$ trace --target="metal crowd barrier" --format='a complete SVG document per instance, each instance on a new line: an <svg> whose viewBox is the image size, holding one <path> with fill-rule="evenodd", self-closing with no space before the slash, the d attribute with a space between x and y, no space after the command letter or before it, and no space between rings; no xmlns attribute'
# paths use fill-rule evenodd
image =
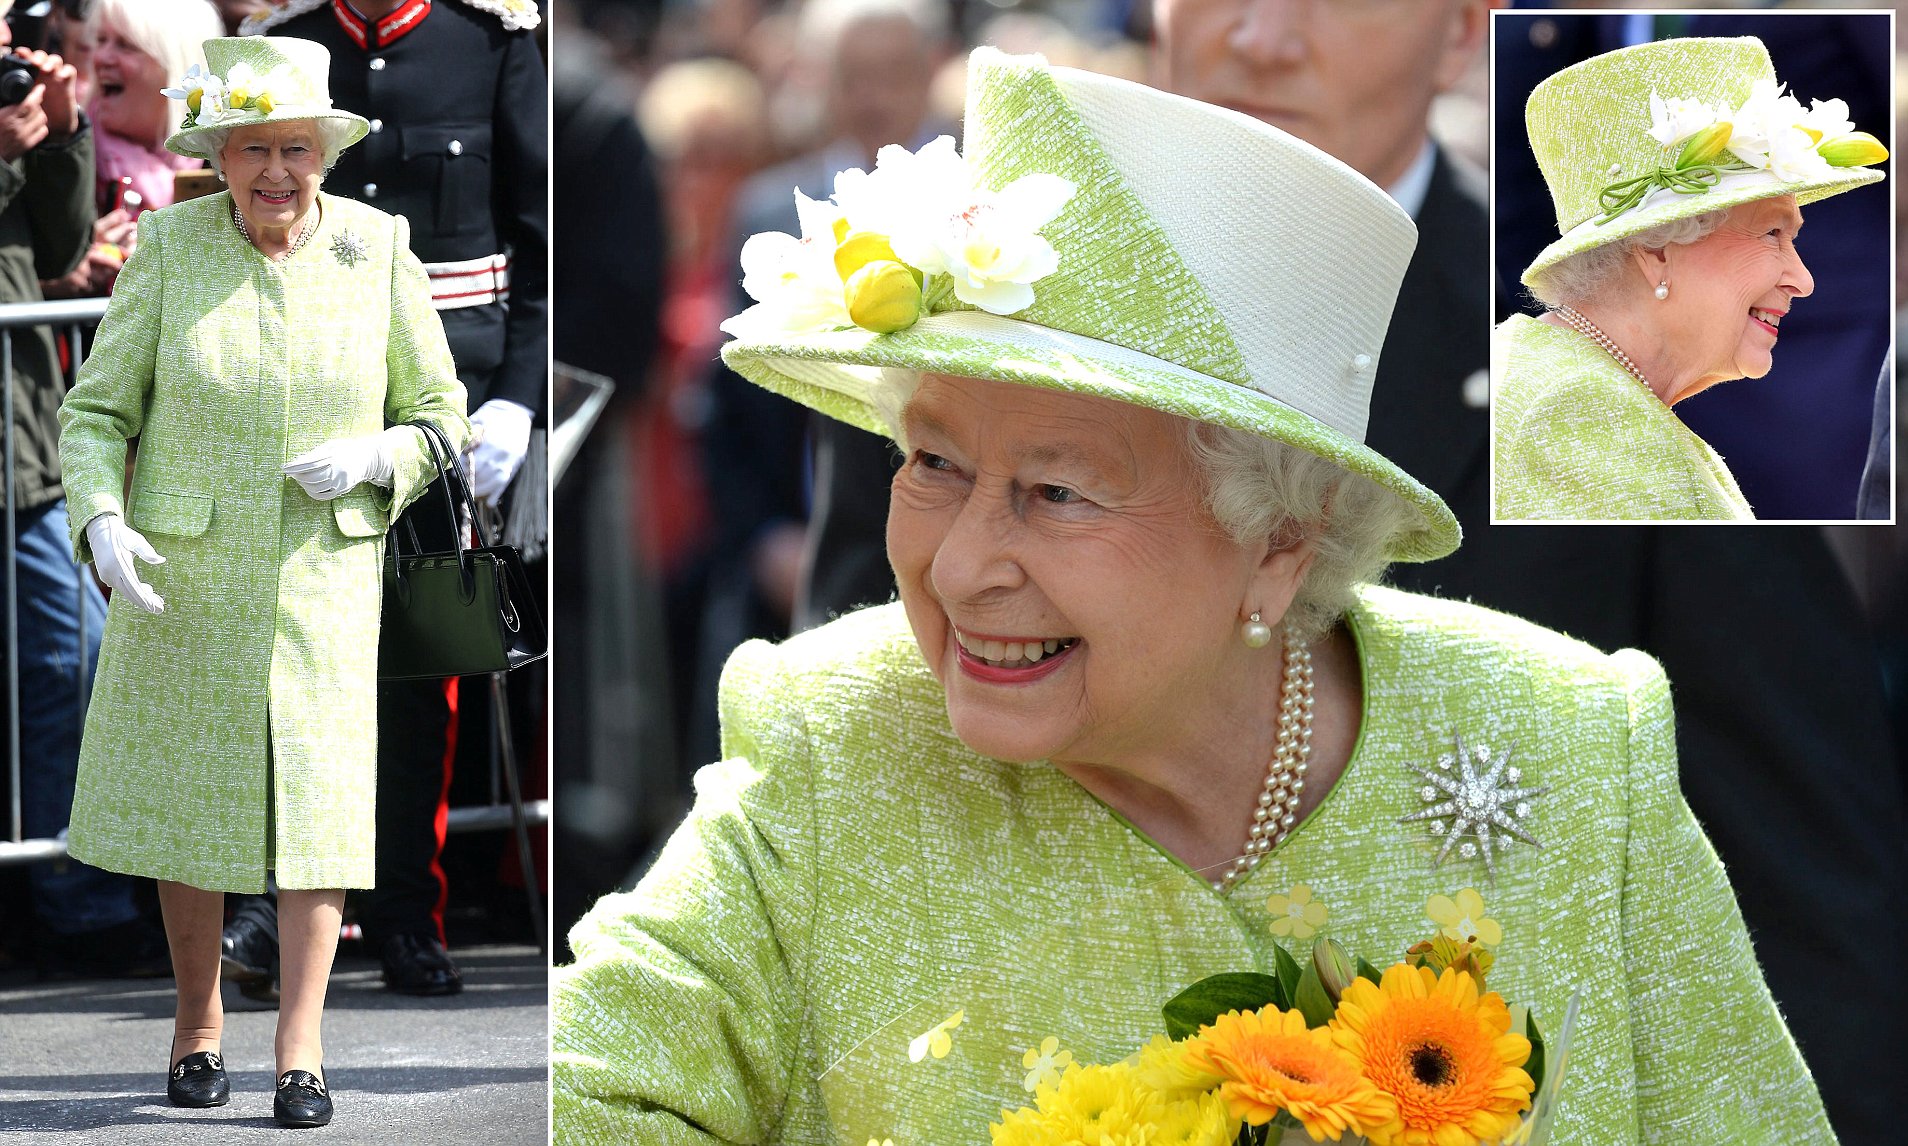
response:
<svg viewBox="0 0 1908 1146"><path fill-rule="evenodd" d="M66 382L70 386L83 361L87 335L105 314L106 299L81 299L0 305L0 471L4 522L0 522L0 626L3 630L7 716L6 738L10 802L8 835L0 843L0 866L62 858L67 853L63 839L24 839L18 643L13 362L12 343L14 330L45 325L67 335L69 351ZM451 832L508 829L513 826L512 807L500 795L496 759L493 753L492 804L449 809L447 830ZM82 721L91 685L84 648L85 595L75 593L81 633L76 680ZM534 800L523 803L525 823L548 824L550 812L549 800ZM526 872L526 883L534 886L536 873Z"/></svg>

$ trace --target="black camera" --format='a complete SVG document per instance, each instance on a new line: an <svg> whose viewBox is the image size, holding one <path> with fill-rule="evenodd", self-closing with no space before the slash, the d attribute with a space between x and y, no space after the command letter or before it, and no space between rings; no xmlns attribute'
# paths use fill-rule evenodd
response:
<svg viewBox="0 0 1908 1146"><path fill-rule="evenodd" d="M0 57L0 107L8 107L19 104L40 81L38 69L32 64L15 56Z"/></svg>

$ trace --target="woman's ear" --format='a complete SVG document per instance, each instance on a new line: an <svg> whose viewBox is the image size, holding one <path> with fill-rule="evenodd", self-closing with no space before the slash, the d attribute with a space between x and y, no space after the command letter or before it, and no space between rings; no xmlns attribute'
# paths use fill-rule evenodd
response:
<svg viewBox="0 0 1908 1146"><path fill-rule="evenodd" d="M1311 536L1302 536L1295 541L1287 542L1282 538L1268 539L1263 553L1248 582L1246 600L1242 602L1241 617L1248 616L1256 610L1266 623L1274 625L1288 610L1316 556L1316 544Z"/></svg>
<svg viewBox="0 0 1908 1146"><path fill-rule="evenodd" d="M1647 289L1653 292L1661 284L1667 283L1671 276L1671 247L1655 249L1638 246L1631 250L1631 260L1641 276Z"/></svg>

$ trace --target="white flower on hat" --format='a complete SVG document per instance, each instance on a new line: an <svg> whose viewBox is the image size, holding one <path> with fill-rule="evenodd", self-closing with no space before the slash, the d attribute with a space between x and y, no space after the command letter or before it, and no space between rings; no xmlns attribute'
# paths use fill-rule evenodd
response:
<svg viewBox="0 0 1908 1146"><path fill-rule="evenodd" d="M208 95L215 98L221 95L224 86L221 78L194 63L174 86L162 89L162 95L183 101L192 115L200 114L205 99Z"/></svg>
<svg viewBox="0 0 1908 1146"><path fill-rule="evenodd" d="M1728 149L1751 168L1765 169L1783 181L1796 181L1829 174L1831 166L1815 151L1816 141L1799 125L1813 113L1805 112L1797 100L1783 91L1783 85L1764 79L1757 82L1749 98L1736 113ZM1820 104L1825 117L1832 109Z"/></svg>
<svg viewBox="0 0 1908 1146"><path fill-rule="evenodd" d="M1797 121L1796 126L1809 133L1818 145L1825 139L1834 139L1854 131L1854 125L1849 116L1848 104L1842 99L1832 99L1827 101L1813 100L1810 109Z"/></svg>
<svg viewBox="0 0 1908 1146"><path fill-rule="evenodd" d="M1058 254L1038 231L1052 221L1076 192L1074 184L1055 175L1025 175L995 192L978 187L972 169L957 151L951 137L941 136L914 153L892 145L879 151L874 173L851 170L837 177L835 198L854 231L886 235L900 261L928 275L948 275L955 298L996 315L1011 315L1027 308L1036 298L1031 284L1057 270Z"/></svg>
<svg viewBox="0 0 1908 1146"><path fill-rule="evenodd" d="M1670 147L1706 129L1724 118L1721 109L1696 100L1679 97L1663 98L1652 88L1650 99L1652 122L1649 135L1665 147Z"/></svg>
<svg viewBox="0 0 1908 1146"><path fill-rule="evenodd" d="M722 331L742 337L745 332L772 331L797 332L841 329L852 325L844 298L842 280L835 267L834 252L845 231L840 210L830 203L813 200L795 191L801 234L799 238L778 232L762 232L748 238L741 251L744 291L758 303L721 324Z"/></svg>

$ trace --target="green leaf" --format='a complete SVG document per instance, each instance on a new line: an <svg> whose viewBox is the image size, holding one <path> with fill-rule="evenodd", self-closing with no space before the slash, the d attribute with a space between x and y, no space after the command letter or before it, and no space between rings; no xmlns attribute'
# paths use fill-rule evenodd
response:
<svg viewBox="0 0 1908 1146"><path fill-rule="evenodd" d="M1283 1009L1289 1006L1285 992L1279 980L1269 975L1249 972L1217 974L1195 982L1168 1000L1162 1009L1168 1035L1176 1041L1188 1037L1218 1017L1231 1011L1256 1011L1268 1005L1275 1005Z"/></svg>
<svg viewBox="0 0 1908 1146"><path fill-rule="evenodd" d="M1274 944L1276 973L1284 991L1284 996L1288 1001L1281 1006L1289 1010L1291 998L1294 998L1301 975L1300 963L1281 946Z"/></svg>
<svg viewBox="0 0 1908 1146"><path fill-rule="evenodd" d="M1335 1005L1326 991L1315 966L1309 963L1303 969L1294 996L1294 1006L1304 1015L1308 1028L1324 1026L1335 1014Z"/></svg>
<svg viewBox="0 0 1908 1146"><path fill-rule="evenodd" d="M1381 985L1382 979L1382 973L1372 964L1360 956L1356 961L1357 974L1376 985Z"/></svg>
<svg viewBox="0 0 1908 1146"><path fill-rule="evenodd" d="M1526 1025L1525 1033L1531 1044L1531 1054L1525 1065L1525 1070L1531 1077L1535 1085L1533 1094L1541 1092L1544 1080L1546 1052L1544 1040L1534 1016L1525 1005L1523 1008Z"/></svg>

